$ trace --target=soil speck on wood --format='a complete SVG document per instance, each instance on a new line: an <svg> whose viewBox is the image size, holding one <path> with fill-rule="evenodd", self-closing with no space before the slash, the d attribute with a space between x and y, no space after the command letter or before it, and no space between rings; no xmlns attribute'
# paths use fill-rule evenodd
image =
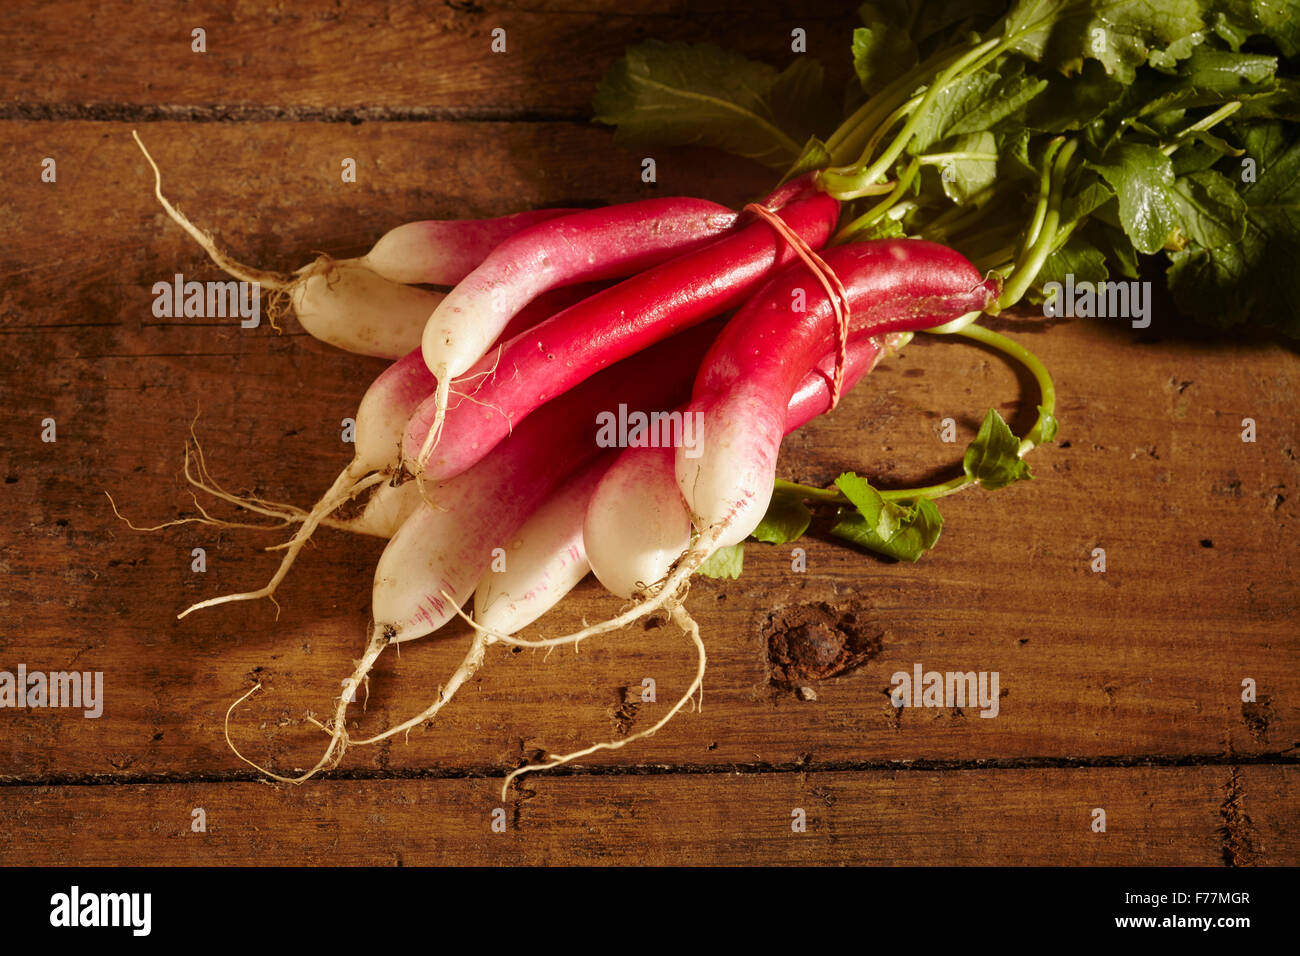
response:
<svg viewBox="0 0 1300 956"><path fill-rule="evenodd" d="M781 608L769 614L762 628L767 653L771 683L791 688L842 674L859 666L880 653L885 632L860 620L858 612L833 608L824 601Z"/></svg>

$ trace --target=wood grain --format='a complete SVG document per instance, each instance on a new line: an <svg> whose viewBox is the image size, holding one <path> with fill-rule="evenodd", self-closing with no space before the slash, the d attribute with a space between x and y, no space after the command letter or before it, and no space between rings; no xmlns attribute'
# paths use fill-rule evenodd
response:
<svg viewBox="0 0 1300 956"><path fill-rule="evenodd" d="M1043 759L1290 753L1300 734L1295 667L1294 422L1288 407L1297 358L1280 349L1184 339L1167 311L1144 338L1095 323L1015 325L1059 375L1063 429L1058 444L1035 454L1036 482L948 500L942 546L915 567L884 563L824 541L810 543L808 573L792 573L787 550L753 546L739 582L698 582L691 601L711 649L704 707L634 749L591 762L794 765L918 760ZM4 250L6 336L20 362L5 379L5 406L22 428L4 451L7 576L5 659L33 668L103 670L109 711L98 721L59 711L7 711L2 772L28 782L53 776L229 773L243 768L221 739L224 710L256 677L266 688L234 720L234 736L253 758L281 767L311 765L321 740L302 718L325 710L361 641L377 542L325 532L283 589L280 620L269 604L234 606L176 623L173 613L196 598L255 586L271 572L273 535L190 526L138 535L114 518L102 493L111 490L126 515L150 523L193 512L177 470L192 415L216 473L237 490L306 504L347 459L338 428L380 363L337 354L301 335L153 319L149 286L177 270L205 278L215 271L153 207L145 171L115 125L62 124L39 129L68 161L57 191L18 181L27 239ZM388 174L361 181L359 196L303 170L338 147L335 126L177 126L149 127L176 197L243 257L287 269L320 247L345 255L403 216L445 215L491 190L467 162L457 186L415 188L420 157L480 154L490 131L461 124L358 127L348 145ZM349 768L498 766L525 753L572 750L615 733L613 713L646 676L657 680L658 702L638 708L632 726L648 721L681 693L693 666L689 647L668 628L638 629L548 659L499 652L440 723L401 742L348 754ZM937 440L940 419L957 418L965 441L991 403L1023 431L1034 396L1003 363L978 348L925 340L885 365L834 414L786 443L784 474L820 483L851 467L891 485L947 473L958 450ZM852 674L822 682L812 703L770 685L761 632L782 607L817 602L854 609L884 644L880 656ZM412 645L380 664L362 726L381 729L421 709L462 652L465 631L449 627L447 639ZM581 199L571 172L603 133L510 124L490 136L505 156L527 153L548 177L515 176L521 205ZM996 720L950 711L894 711L885 694L891 674L919 662L927 669L998 670L1004 697ZM588 581L547 628L606 613L614 606ZM693 186L735 201L745 187L690 164ZM628 199L647 187L607 171L587 187ZM252 136L269 156L299 153L303 167L270 166L237 145ZM4 168L13 170L33 127L13 123ZM1243 706L1240 685L1249 676L1267 702ZM1240 442L1241 417L1256 417L1260 441ZM39 421L58 419L59 443L41 443ZM208 549L208 573L190 573L192 547ZM1108 549L1107 573L1088 571L1093 547ZM500 201L474 206L475 214L518 208Z"/></svg>
<svg viewBox="0 0 1300 956"><path fill-rule="evenodd" d="M600 864L648 865L759 864L946 865L959 864L1220 865L1227 855L1261 866L1296 860L1296 796L1279 767L1250 767L1230 782L1227 768L1164 768L874 773L795 773L570 777L531 781L526 798L501 802L496 781L476 779L337 781L286 790L254 783L100 787L7 787L0 789L0 863L110 865L143 859L159 865L439 865ZM204 810L207 832L191 831L196 807ZM1105 833L1092 830L1096 807L1106 810ZM793 832L794 811L804 810L806 832ZM493 832L493 812L499 810L505 831Z"/></svg>
<svg viewBox="0 0 1300 956"><path fill-rule="evenodd" d="M750 3L743 0L719 0L708 5L640 0L616 5L588 0L481 0L437 3L318 0L273 6L248 0L198 9L180 2L154 3L145 10L125 0L110 0L76 12L77 29L68 28L72 8L62 3L20 3L0 27L0 56L6 63L0 106L10 118L109 118L113 115L183 118L411 118L415 119L574 118L588 116L594 85L627 45L648 38L720 43L782 67L792 59L791 30L805 29L808 50L832 69L831 91L840 90L852 67L845 38L854 24L855 4ZM192 30L206 29L206 53L192 51ZM493 30L505 30L505 52L493 52Z"/></svg>
<svg viewBox="0 0 1300 956"><path fill-rule="evenodd" d="M324 531L271 605L241 605L175 621L190 601L263 583L282 533L178 527L137 534L112 516L104 491L141 524L193 514L179 464L192 419L215 472L232 490L307 505L348 459L338 429L382 363L333 352L291 326L283 336L216 321L154 319L150 287L161 278L217 278L217 271L155 205L148 171L128 135L134 121L163 168L167 193L241 260L291 270L320 250L352 256L397 222L687 192L738 205L763 191L771 174L700 150L657 151L659 184L642 184L638 158L583 121L594 81L627 41L643 37L716 39L781 64L791 25L806 25L814 53L836 23L793 6L762 6L733 37L736 4L723 0L708 10L539 3L362 6L358 4L236 5L208 13L209 54L188 52L190 7L97 5L83 33L70 31L64 4L24 5L0 25L0 180L9 220L0 236L0 401L10 425L0 446L1 669L103 671L107 706L97 721L69 711L0 709L0 862L496 862L521 854L530 862L1297 863L1295 783L1299 738L1296 401L1300 359L1290 348L1191 330L1163 300L1146 332L1111 323L1013 318L991 323L1033 347L1057 376L1062 434L1032 455L1035 482L946 499L940 548L915 565L888 564L813 534L806 573L792 571L790 549L751 545L740 581L697 581L689 599L710 653L703 707L628 749L586 758L573 774L532 778L504 837L485 831L504 769L648 726L680 694L695 667L688 644L667 625L644 626L549 657L497 651L437 723L379 747L351 749L336 776L298 789L263 786L222 740L225 708L257 680L265 688L234 715L231 734L248 757L282 770L314 764L323 739L303 718L327 709L363 640L378 542ZM1033 419L1034 388L991 352L946 340L921 340L879 368L837 411L786 441L782 475L820 484L851 468L890 488L946 478L990 405L1022 433ZM815 701L773 684L763 642L793 608L821 603L856 615L854 629L881 649L854 672L814 683ZM464 652L464 628L383 658L353 726L378 731L423 708ZM995 720L966 709L895 710L886 697L891 675L919 663L927 670L998 671L1002 695ZM543 626L551 634L615 608L589 580ZM507 58L482 52L498 20L512 38ZM802 837L789 833L790 807L804 805L815 822ZM189 833L190 807L209 809L210 833ZM1108 806L1110 832L1090 833L1087 811ZM43 157L57 158L58 183L38 181ZM357 160L359 182L339 182L341 158ZM207 549L207 573L190 572L193 547ZM943 418L958 422L957 443L938 440ZM39 440L44 418L57 419L58 442ZM1107 550L1105 574L1088 569L1096 547ZM1240 441L1245 417L1256 420L1258 441ZM656 681L657 700L639 701L643 679ZM1245 679L1258 684L1258 701L1242 702Z"/></svg>

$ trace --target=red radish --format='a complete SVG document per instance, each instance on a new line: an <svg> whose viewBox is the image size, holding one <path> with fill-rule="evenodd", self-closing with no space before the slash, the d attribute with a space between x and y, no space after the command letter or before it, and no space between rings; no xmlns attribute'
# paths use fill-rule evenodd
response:
<svg viewBox="0 0 1300 956"><path fill-rule="evenodd" d="M490 570L482 576L474 592L474 620L489 630L508 635L519 631L544 614L584 578L590 569L583 541L583 523L593 491L613 461L615 452L610 451L601 456L581 473L569 479L523 523L506 549L504 569Z"/></svg>
<svg viewBox="0 0 1300 956"><path fill-rule="evenodd" d="M634 356L548 404L468 471L428 490L434 505L418 509L391 540L377 567L372 612L378 629L387 628L391 642L422 637L452 618L490 563L493 548L503 546L519 526L565 477L597 456L602 451L596 440L598 414L620 404L649 411L672 407L686 389L703 354L718 332L719 323L708 323Z"/></svg>
<svg viewBox="0 0 1300 956"><path fill-rule="evenodd" d="M564 479L597 458L602 450L596 441L596 418L614 402L637 409L658 410L678 405L688 390L699 361L718 332L720 323L708 323L676 336L595 377L549 404L472 469L431 490L438 507L422 504L401 526L381 555L375 574L372 602L373 629L365 651L336 707L328 749L314 768L291 781L303 782L340 755L347 742L344 719L351 691L359 687L381 652L389 645L427 636L455 616L492 560L492 549L502 546Z"/></svg>
<svg viewBox="0 0 1300 956"><path fill-rule="evenodd" d="M715 344L698 374L689 411L704 415L704 454L692 459L676 454L677 483L699 529L719 547L740 542L758 525L770 501L790 395L836 334L831 300L819 289L810 287L808 269L788 269L741 309ZM823 258L845 286L851 311L850 335L920 330L984 308L996 299L1000 284L984 277L960 254L936 243L903 239L856 243L831 249ZM791 315L791 302L807 299L807 311Z"/></svg>
<svg viewBox="0 0 1300 956"><path fill-rule="evenodd" d="M500 352L486 355L469 374L482 380L471 396L449 411L435 453L421 458L433 443L442 408L436 400L426 401L411 418L403 449L409 460L420 460L427 479L442 480L463 472L489 451L535 409L605 367L691 325L738 306L768 275L796 254L770 224L758 220L698 251L684 254L587 299L506 344ZM821 247L834 228L839 209L838 201L820 192L801 190L778 212L787 225L813 247Z"/></svg>
<svg viewBox="0 0 1300 956"><path fill-rule="evenodd" d="M508 553L506 570L486 572L475 590L474 620L489 631L509 635L523 629L552 608L591 570L610 592L629 598L638 582L659 580L689 545L690 519L675 483L672 448L632 447L621 452L615 460L603 456L582 475L570 479L524 523ZM829 409L835 355L829 353L803 380L791 400L787 416L787 432L793 431ZM863 337L849 344L843 387L847 392L882 356L881 340ZM678 532L670 544L640 542L640 534L658 535L670 526ZM620 569L626 587L614 583L608 575L623 562L642 564L640 569ZM588 542L596 542L612 559L599 563L588 555ZM613 472L636 468L647 480L624 482ZM896 350L910 334L885 335L885 347ZM665 492L662 507L654 503L660 488ZM645 552L653 552L659 559L652 563L644 560ZM670 521L675 509L682 515L679 524Z"/></svg>
<svg viewBox="0 0 1300 956"><path fill-rule="evenodd" d="M617 596L628 598L663 579L691 544L691 517L676 482L674 448L635 447L626 449L606 473L591 496L582 537L591 570L606 589ZM791 397L786 415L787 434L830 409L835 353L830 353L807 373ZM862 337L849 343L843 381L844 392L850 389L879 361L885 345L875 337ZM900 347L903 336L886 336L890 349ZM490 621L479 619L486 628L497 630Z"/></svg>
<svg viewBox="0 0 1300 956"><path fill-rule="evenodd" d="M731 227L738 217L732 210L704 200L676 197L641 201L583 211L534 226L505 240L432 311L424 330L422 346L426 362L440 382L426 436L410 459L422 461L437 441L452 382L471 369L503 331L514 314L543 291L573 283L631 275L711 241Z"/></svg>
<svg viewBox="0 0 1300 956"><path fill-rule="evenodd" d="M790 434L821 415L830 411L835 358L835 353L828 353L805 375L791 397L787 408L785 434ZM847 360L844 367L843 390L847 392L872 370L887 355L895 354L913 337L911 332L892 332L877 336L859 336L849 341L846 353Z"/></svg>
<svg viewBox="0 0 1300 956"><path fill-rule="evenodd" d="M675 607L678 593L695 570L719 547L743 540L759 523L771 498L780 438L784 432L789 401L800 381L838 334L834 306L803 263L776 276L734 316L702 364L688 412L703 412L702 455L692 458L676 452L676 480L700 534L652 595L610 619L577 632L531 643L549 647L571 644L628 625L660 607ZM970 312L982 310L995 301L1001 283L983 278L967 260L944 246L917 240L883 240L836 247L823 256L845 289L851 314L850 337L935 327ZM791 305L803 300L807 311L791 314Z"/></svg>
<svg viewBox="0 0 1300 956"><path fill-rule="evenodd" d="M391 281L406 284L456 285L480 265L497 246L515 234L545 221L578 213L580 209L555 208L532 210L490 219L424 220L402 224L384 234L365 255L354 261Z"/></svg>
<svg viewBox="0 0 1300 956"><path fill-rule="evenodd" d="M183 611L180 617L202 608L237 601L272 597L309 538L325 518L368 487L380 485L360 518L354 520L357 530L373 528L375 533L391 537L420 496L415 481L394 487L386 483L401 467L401 440L408 419L416 407L435 391L436 383L416 348L379 375L362 398L354 419L354 458L303 520L287 547L279 567L267 585L255 591L237 593L199 602ZM600 288L596 283L555 290L539 297L514 318L512 326L523 330Z"/></svg>

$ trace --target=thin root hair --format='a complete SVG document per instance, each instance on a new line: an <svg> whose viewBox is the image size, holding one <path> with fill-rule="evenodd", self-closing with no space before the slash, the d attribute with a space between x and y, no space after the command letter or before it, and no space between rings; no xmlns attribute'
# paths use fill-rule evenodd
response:
<svg viewBox="0 0 1300 956"><path fill-rule="evenodd" d="M697 711L702 711L703 697L703 682L707 661L706 649L700 636L699 626L682 604L674 600L669 602L668 609L673 619L692 642L697 652L697 668L695 676L685 692L665 715L651 727L621 739L594 744L586 748L553 758L543 763L527 764L510 772L504 779L501 792L502 800L508 799L509 786L517 778L526 773L552 769L569 763L602 750L617 750L634 741L651 736L670 722L685 705L694 699L697 689L700 693Z"/></svg>

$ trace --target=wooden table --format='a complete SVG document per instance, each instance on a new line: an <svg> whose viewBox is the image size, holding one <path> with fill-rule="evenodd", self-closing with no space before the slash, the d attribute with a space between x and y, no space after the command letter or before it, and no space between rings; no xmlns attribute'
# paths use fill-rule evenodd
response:
<svg viewBox="0 0 1300 956"><path fill-rule="evenodd" d="M0 20L0 163L6 224L0 243L0 319L4 333L0 669L102 671L106 704L99 720L66 710L0 709L0 863L754 863L1293 864L1298 862L1297 487L1297 354L1284 346L1196 332L1164 303L1146 332L1101 320L991 322L1034 347L1058 377L1060 438L1031 455L1036 481L948 499L941 546L916 565L889 564L820 537L807 544L807 572L792 572L790 547L750 546L741 580L696 582L688 598L710 652L702 712L686 712L654 737L498 794L503 772L544 751L565 752L647 726L682 692L695 668L691 648L672 626L641 626L549 656L493 648L482 671L435 723L382 746L349 750L340 769L300 787L269 784L236 758L221 736L226 707L258 680L264 689L235 714L231 733L247 755L281 770L312 765L324 740L304 716L327 711L363 642L378 541L322 532L280 591L281 615L265 601L174 619L190 601L263 583L283 533L185 526L136 534L112 516L105 491L139 524L194 513L179 466L192 417L215 474L237 492L308 504L350 457L339 428L382 363L332 351L291 326L284 335L223 320L155 319L151 286L176 274L217 279L215 267L161 212L130 131L137 128L161 164L168 194L242 260L289 270L319 251L357 255L388 227L413 218L495 215L531 206L690 192L735 204L760 191L770 174L697 150L656 151L658 185L640 182L640 160L586 120L593 83L627 43L646 37L711 39L784 63L793 26L809 30L809 51L840 59L850 10L830 18L724 0L703 15L637 1L344 3L177 5L25 3ZM884 365L834 413L786 442L782 474L823 484L848 467L892 487L946 476L990 405L1022 432L1033 419L1034 387L991 352L947 341L921 340ZM853 637L880 649L858 668L800 691L773 685L764 639L819 603L854 616ZM455 626L380 660L358 727L379 730L421 710L464 652L468 631ZM895 709L887 696L892 673L924 669L1000 673L1000 714L982 720L975 709ZM545 625L552 632L616 607L588 580ZM939 441L942 418L957 420L958 444ZM507 30L507 53L489 52L494 28ZM356 159L357 183L340 181L342 159ZM640 703L643 679L654 678L658 702ZM207 53L191 52L192 28L205 29ZM43 158L57 160L57 182L41 182ZM1255 419L1258 440L1242 442L1242 419ZM56 420L57 442L41 441L45 418ZM206 573L190 570L197 547L206 549ZM1106 572L1091 570L1094 548L1105 548Z"/></svg>

